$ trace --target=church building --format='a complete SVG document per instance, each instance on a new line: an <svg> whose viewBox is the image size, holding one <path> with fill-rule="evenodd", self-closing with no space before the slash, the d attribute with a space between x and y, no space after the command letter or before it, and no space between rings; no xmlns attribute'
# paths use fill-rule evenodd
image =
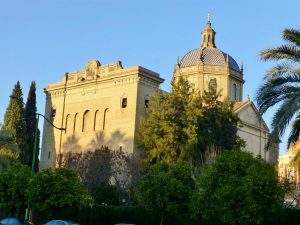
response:
<svg viewBox="0 0 300 225"><path fill-rule="evenodd" d="M79 152L105 145L113 149L121 149L130 153L137 151L137 131L141 120L146 114L146 109L149 103L149 97L160 88L160 84L164 81L157 73L140 66L124 68L120 61L103 66L98 60L91 60L86 64L85 68L79 71L66 73L61 81L50 85L45 88L46 99L45 114L56 126L65 128L65 131L57 130L45 122L43 131L40 167L45 168L56 165L58 155L68 152ZM234 110L242 122L237 134L246 142L245 150L249 151L271 163L277 163L278 148L266 151L265 147L268 139L269 129L254 104L250 99L243 100L243 70L231 56L217 48L215 42L216 32L213 30L210 19L202 32L202 39L199 47L188 52L175 65L172 82L176 82L179 77L184 77L189 81L193 88L203 93L213 85L221 95L221 100L228 99L234 103Z"/></svg>

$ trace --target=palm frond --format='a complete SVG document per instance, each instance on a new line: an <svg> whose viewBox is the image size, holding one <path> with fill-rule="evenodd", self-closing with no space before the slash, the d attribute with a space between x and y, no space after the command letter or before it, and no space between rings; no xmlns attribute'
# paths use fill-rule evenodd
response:
<svg viewBox="0 0 300 225"><path fill-rule="evenodd" d="M291 29L292 28L288 29L285 29L282 34L283 39L284 39L291 42L297 44L295 45L300 46L300 30L296 29Z"/></svg>
<svg viewBox="0 0 300 225"><path fill-rule="evenodd" d="M294 96L294 97L287 99L282 103L277 111L274 116L272 120L271 127L272 125L272 135L279 138L282 136L287 126L296 113L299 111L300 101L300 96Z"/></svg>
<svg viewBox="0 0 300 225"><path fill-rule="evenodd" d="M269 60L288 60L294 62L300 62L300 51L299 47L292 45L283 45L278 47L272 48L268 48L260 52L260 55L261 59L266 61Z"/></svg>
<svg viewBox="0 0 300 225"><path fill-rule="evenodd" d="M289 64L283 63L284 64L279 64L273 67L265 73L264 80L274 79L280 77L289 77L289 76L297 78L298 77L300 77L300 68ZM298 82L297 80L296 82Z"/></svg>
<svg viewBox="0 0 300 225"><path fill-rule="evenodd" d="M296 117L294 122L293 123L292 129L289 135L288 141L287 143L289 148L292 145L290 144L294 144L298 141L300 132L300 113L298 113L297 117Z"/></svg>
<svg viewBox="0 0 300 225"><path fill-rule="evenodd" d="M294 81L296 83L300 81L300 77L287 77L285 78L278 78L271 80L268 81L259 88L257 92L256 99L257 105L258 103L259 110L261 113L265 113L268 109L272 107L278 103L290 98L294 96L300 96L300 87L293 85Z"/></svg>

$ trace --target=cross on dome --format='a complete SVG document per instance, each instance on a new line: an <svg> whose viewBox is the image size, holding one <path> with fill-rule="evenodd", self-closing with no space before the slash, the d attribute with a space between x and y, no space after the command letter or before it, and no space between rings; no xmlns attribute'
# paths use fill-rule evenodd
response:
<svg viewBox="0 0 300 225"><path fill-rule="evenodd" d="M207 23L211 23L211 17L210 13L208 13L207 18Z"/></svg>

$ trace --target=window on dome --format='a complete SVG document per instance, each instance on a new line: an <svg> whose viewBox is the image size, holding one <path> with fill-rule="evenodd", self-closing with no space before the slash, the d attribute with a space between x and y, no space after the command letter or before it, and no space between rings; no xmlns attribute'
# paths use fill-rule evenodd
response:
<svg viewBox="0 0 300 225"><path fill-rule="evenodd" d="M233 84L233 90L234 100L238 100L238 94L237 85L235 84Z"/></svg>
<svg viewBox="0 0 300 225"><path fill-rule="evenodd" d="M217 91L217 82L216 78L211 78L213 79L210 79L208 87L209 91L210 92L215 94Z"/></svg>

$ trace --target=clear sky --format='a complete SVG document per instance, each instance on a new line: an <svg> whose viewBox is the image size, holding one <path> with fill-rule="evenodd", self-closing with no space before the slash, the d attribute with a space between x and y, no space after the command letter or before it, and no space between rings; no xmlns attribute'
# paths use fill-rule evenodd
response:
<svg viewBox="0 0 300 225"><path fill-rule="evenodd" d="M233 0L155 0L149 1L135 0L18 0L1 0L0 9L0 103L0 122L3 117L13 85L20 79L26 97L31 80L37 81L38 91L38 112L44 112L44 98L43 89L48 84L62 79L64 72L77 70L83 68L88 59L97 59L103 64L111 63L121 59L125 67L140 65L159 73L165 80L162 88L168 91L174 65L178 57L182 57L189 50L199 47L200 41L200 33L206 22L207 13L211 14L213 27L217 33L216 40L217 47L233 56L239 64L243 61L245 82L244 99L248 95L253 98L265 71L273 64L259 61L258 53L261 49L278 45L282 43L280 32L287 27L300 27L300 0L253 0L249 1ZM269 124L272 111L264 116Z"/></svg>

